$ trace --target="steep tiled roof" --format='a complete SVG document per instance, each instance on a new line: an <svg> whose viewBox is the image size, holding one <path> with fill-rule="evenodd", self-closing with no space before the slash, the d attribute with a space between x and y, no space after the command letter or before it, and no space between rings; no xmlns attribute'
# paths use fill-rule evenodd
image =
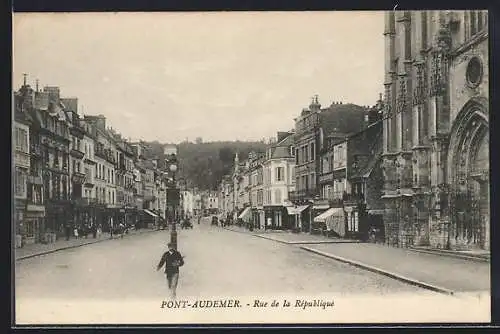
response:
<svg viewBox="0 0 500 334"><path fill-rule="evenodd" d="M377 123L370 126L366 131L368 135L365 139L357 145L362 145L367 147L367 153L369 154L369 158L365 165L360 167L358 171L352 176L353 178L362 177L369 177L373 169L381 157L383 149L382 137L383 133L382 125L381 123Z"/></svg>
<svg viewBox="0 0 500 334"><path fill-rule="evenodd" d="M14 118L15 116L15 121L20 122L26 124L30 124L33 120L27 109L23 107L23 97L20 95L16 93L15 96L15 113Z"/></svg>

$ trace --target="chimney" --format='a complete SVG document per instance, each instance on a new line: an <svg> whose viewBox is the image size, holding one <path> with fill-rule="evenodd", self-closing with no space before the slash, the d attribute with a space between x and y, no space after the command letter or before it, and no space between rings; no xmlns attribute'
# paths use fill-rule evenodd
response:
<svg viewBox="0 0 500 334"><path fill-rule="evenodd" d="M318 95L315 95L312 99L312 101L309 107L311 111L319 111L321 107L321 104L319 102Z"/></svg>
<svg viewBox="0 0 500 334"><path fill-rule="evenodd" d="M55 103L59 103L60 99L60 91L59 87L53 86L46 86L43 91L49 94L49 100Z"/></svg>
<svg viewBox="0 0 500 334"><path fill-rule="evenodd" d="M106 119L104 115L101 114L96 117L96 126L102 130L105 130L106 128Z"/></svg>

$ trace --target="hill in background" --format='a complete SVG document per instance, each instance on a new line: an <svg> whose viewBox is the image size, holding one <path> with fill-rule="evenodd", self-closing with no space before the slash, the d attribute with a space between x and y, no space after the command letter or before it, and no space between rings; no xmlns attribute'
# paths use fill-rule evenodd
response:
<svg viewBox="0 0 500 334"><path fill-rule="evenodd" d="M263 141L257 142L235 141L225 141L223 142L213 142L199 143L184 142L177 145L178 149L179 171L177 177L182 178L186 181L188 187L197 187L201 190L215 190L219 184L223 176L231 171L234 164L234 158L237 151L241 162L248 157L248 153L252 151L259 152L264 152L266 145ZM152 142L145 142L147 149L146 158L159 158L159 167L164 168L163 144L156 141Z"/></svg>

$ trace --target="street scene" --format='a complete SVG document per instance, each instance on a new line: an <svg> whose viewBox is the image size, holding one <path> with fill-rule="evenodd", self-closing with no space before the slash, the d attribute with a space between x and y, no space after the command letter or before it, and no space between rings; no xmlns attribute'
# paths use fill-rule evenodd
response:
<svg viewBox="0 0 500 334"><path fill-rule="evenodd" d="M15 324L110 324L271 323L490 322L490 221L488 47L488 12L475 10L442 11L239 13L159 13L15 14L13 21L13 231ZM65 49L64 55L45 51L49 49Z"/></svg>
<svg viewBox="0 0 500 334"><path fill-rule="evenodd" d="M178 290L178 300L192 300L209 296L310 296L327 294L340 297L349 295L386 296L399 295L430 296L440 293L322 256L305 251L295 244L288 245L277 241L259 237L240 231L211 226L207 217L191 230L179 231L178 247L185 258L186 265L182 267ZM163 274L156 271L155 267L170 238L170 231L155 231L111 240L16 261L16 309L20 323L30 323L35 319L43 319L57 323L72 323L71 319L60 319L55 315L66 314L66 301L95 300L119 301L124 300L160 300L168 295ZM427 267L417 278L430 284L440 284L445 288L455 291L458 295L483 292L489 288L488 272L489 266L483 263L431 255L427 258L414 254L415 258ZM24 311L44 300L59 301L60 305L37 310L36 315ZM308 244L309 247L339 255L335 247L340 244ZM76 314L71 317L85 323L101 322L84 314ZM393 271L412 274L411 269L392 267ZM461 274L464 266L468 268L465 277ZM374 250L365 250L365 256ZM391 261L385 259L386 265L391 265ZM279 238L286 241L286 235ZM107 310L100 310L103 315ZM339 253L346 257L350 255Z"/></svg>

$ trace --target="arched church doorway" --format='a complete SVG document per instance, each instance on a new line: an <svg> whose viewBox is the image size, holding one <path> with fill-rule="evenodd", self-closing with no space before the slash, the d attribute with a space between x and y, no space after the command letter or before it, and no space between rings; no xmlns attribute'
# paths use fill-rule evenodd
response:
<svg viewBox="0 0 500 334"><path fill-rule="evenodd" d="M452 130L450 140L449 164L448 175L451 184L450 207L451 228L450 233L450 247L457 249L489 249L490 198L489 193L489 129L486 105L472 100L464 107L455 120Z"/></svg>

